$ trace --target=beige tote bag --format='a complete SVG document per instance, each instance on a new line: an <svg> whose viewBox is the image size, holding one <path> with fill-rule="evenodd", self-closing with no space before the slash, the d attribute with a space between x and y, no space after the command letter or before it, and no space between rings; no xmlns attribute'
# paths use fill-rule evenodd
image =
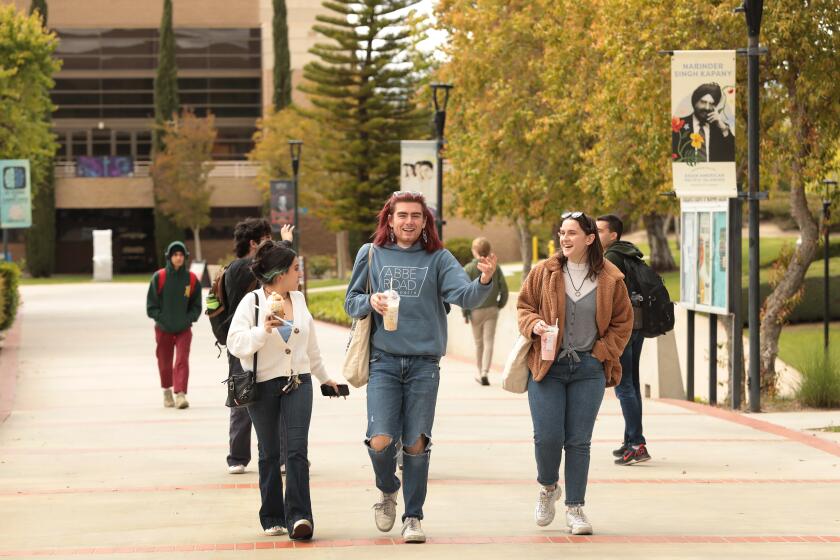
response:
<svg viewBox="0 0 840 560"><path fill-rule="evenodd" d="M358 388L367 384L369 377L370 341L372 313L362 318L353 320L343 366L342 373L345 378L353 387ZM368 255L368 273L366 293L371 294L371 283L370 279L373 244L371 243Z"/></svg>
<svg viewBox="0 0 840 560"><path fill-rule="evenodd" d="M514 393L523 393L527 390L527 386L529 375L527 360L528 353L532 345L532 340L528 337L519 334L510 353L506 361L502 375L502 388L507 391Z"/></svg>

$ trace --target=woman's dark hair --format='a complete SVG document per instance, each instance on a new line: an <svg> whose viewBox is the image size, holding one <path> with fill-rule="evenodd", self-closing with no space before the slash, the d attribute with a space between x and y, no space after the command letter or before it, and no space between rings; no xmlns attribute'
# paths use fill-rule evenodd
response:
<svg viewBox="0 0 840 560"><path fill-rule="evenodd" d="M250 241L254 241L258 245L264 237L271 235L271 226L267 219L261 218L248 218L238 223L237 223L234 229L234 252L238 258L243 258L250 252Z"/></svg>
<svg viewBox="0 0 840 560"><path fill-rule="evenodd" d="M263 284L272 282L276 276L288 271L294 259L297 255L288 242L284 241L265 240L258 247L252 262L250 268L255 277Z"/></svg>
<svg viewBox="0 0 840 560"><path fill-rule="evenodd" d="M594 241L587 249L587 263L589 266L589 271L587 278L594 281L604 268L604 263L603 248L600 242L597 229L597 225L594 219L582 212L579 216L575 217L570 216L562 221L572 220L577 222L585 235L594 235ZM562 254L562 247L559 253L560 263L564 268L568 259Z"/></svg>

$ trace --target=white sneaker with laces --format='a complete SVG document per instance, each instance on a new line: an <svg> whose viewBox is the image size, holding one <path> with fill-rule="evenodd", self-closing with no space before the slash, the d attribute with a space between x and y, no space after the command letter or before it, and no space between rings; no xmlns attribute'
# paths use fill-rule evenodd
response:
<svg viewBox="0 0 840 560"><path fill-rule="evenodd" d="M287 528L280 526L274 526L264 530L264 534L267 536L276 536L283 535L287 533Z"/></svg>
<svg viewBox="0 0 840 560"><path fill-rule="evenodd" d="M419 519L411 517L407 517L403 524L402 533L403 539L405 543L423 543L426 541L426 537L421 527L421 523Z"/></svg>
<svg viewBox="0 0 840 560"><path fill-rule="evenodd" d="M246 472L246 467L243 465L232 465L228 467L229 474L242 474Z"/></svg>
<svg viewBox="0 0 840 560"><path fill-rule="evenodd" d="M591 524L583 511L581 506L573 506L567 508L566 517L566 524L572 535L590 535L594 532Z"/></svg>
<svg viewBox="0 0 840 560"><path fill-rule="evenodd" d="M562 495L562 491L559 485L555 484L554 488L543 486L541 488L535 510L535 520L538 526L547 526L553 521L556 512L555 505Z"/></svg>
<svg viewBox="0 0 840 560"><path fill-rule="evenodd" d="M389 493L381 492L380 500L373 506L375 514L375 520L377 528L383 532L388 532L393 528L396 516L397 492Z"/></svg>

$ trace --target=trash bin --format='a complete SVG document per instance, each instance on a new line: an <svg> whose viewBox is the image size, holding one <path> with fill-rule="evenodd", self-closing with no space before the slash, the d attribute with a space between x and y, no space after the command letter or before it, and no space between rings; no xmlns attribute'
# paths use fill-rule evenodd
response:
<svg viewBox="0 0 840 560"><path fill-rule="evenodd" d="M112 230L109 229L105 230L93 230L93 281L111 281L113 276L112 236Z"/></svg>

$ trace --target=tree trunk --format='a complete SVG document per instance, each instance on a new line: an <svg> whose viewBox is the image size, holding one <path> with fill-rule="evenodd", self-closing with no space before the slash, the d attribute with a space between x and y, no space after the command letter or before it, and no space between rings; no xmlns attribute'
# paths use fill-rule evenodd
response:
<svg viewBox="0 0 840 560"><path fill-rule="evenodd" d="M518 217L516 221L517 230L520 240L520 252L522 260L522 277L523 281L531 269L533 257L532 252L531 231L529 221L522 217Z"/></svg>
<svg viewBox="0 0 840 560"><path fill-rule="evenodd" d="M337 274L338 278L343 279L347 277L353 266L353 261L349 251L349 233L346 231L341 231L336 233L336 237L337 259L336 257Z"/></svg>
<svg viewBox="0 0 840 560"><path fill-rule="evenodd" d="M819 230L817 221L808 209L804 186L803 164L809 153L808 139L810 136L805 116L802 109L795 108L793 121L798 141L798 152L791 162L791 188L790 192L791 212L801 232L801 242L796 246L793 256L780 281L765 301L762 307L763 314L760 331L760 356L761 388L762 394L774 394L776 379L775 362L778 352L778 344L780 333L788 312L790 299L795 296L803 284L805 275L816 254L819 238Z"/></svg>
<svg viewBox="0 0 840 560"><path fill-rule="evenodd" d="M195 253L195 262L203 262L201 247L200 230L199 228L192 228L193 235L194 241Z"/></svg>
<svg viewBox="0 0 840 560"><path fill-rule="evenodd" d="M653 213L644 215L643 219L650 247L650 266L655 270L661 272L675 270L676 266L675 261L671 253L664 227L665 223L664 215L656 213Z"/></svg>

